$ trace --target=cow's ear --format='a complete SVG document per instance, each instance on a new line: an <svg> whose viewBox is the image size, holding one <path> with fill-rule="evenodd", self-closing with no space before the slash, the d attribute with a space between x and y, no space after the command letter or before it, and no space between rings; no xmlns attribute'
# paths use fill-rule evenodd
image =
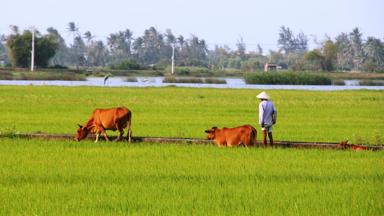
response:
<svg viewBox="0 0 384 216"><path fill-rule="evenodd" d="M212 131L210 130L205 130L205 133L210 133Z"/></svg>
<svg viewBox="0 0 384 216"><path fill-rule="evenodd" d="M82 128L83 126L79 124L78 123L79 128Z"/></svg>
<svg viewBox="0 0 384 216"><path fill-rule="evenodd" d="M215 130L219 128L215 126L211 128L213 129L211 130Z"/></svg>

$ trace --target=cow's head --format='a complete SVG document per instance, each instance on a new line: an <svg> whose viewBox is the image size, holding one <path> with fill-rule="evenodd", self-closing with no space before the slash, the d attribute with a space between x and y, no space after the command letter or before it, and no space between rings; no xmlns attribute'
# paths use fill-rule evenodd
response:
<svg viewBox="0 0 384 216"><path fill-rule="evenodd" d="M83 139L87 136L89 132L87 127L83 127L82 125L78 124L79 128L78 127L77 133L74 139L77 141L79 141Z"/></svg>
<svg viewBox="0 0 384 216"><path fill-rule="evenodd" d="M338 144L338 148L343 149L347 149L349 147L348 140L344 140L342 141Z"/></svg>
<svg viewBox="0 0 384 216"><path fill-rule="evenodd" d="M205 133L207 133L207 138L208 140L212 140L215 139L215 131L219 128L215 127L210 128L212 129L206 130L205 129Z"/></svg>

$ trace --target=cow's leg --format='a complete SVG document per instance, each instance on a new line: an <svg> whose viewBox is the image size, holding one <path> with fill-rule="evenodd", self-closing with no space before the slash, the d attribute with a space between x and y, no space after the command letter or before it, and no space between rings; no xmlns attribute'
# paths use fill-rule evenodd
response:
<svg viewBox="0 0 384 216"><path fill-rule="evenodd" d="M244 141L240 141L239 145L244 145L244 147L248 148L248 145L252 146L251 135L250 133L248 136L246 136L244 135L242 140Z"/></svg>
<svg viewBox="0 0 384 216"><path fill-rule="evenodd" d="M100 133L98 131L96 134L96 138L94 142L97 143L99 138Z"/></svg>
<svg viewBox="0 0 384 216"><path fill-rule="evenodd" d="M225 146L224 143L219 142L221 141L215 140L212 142L219 147L220 147L220 148Z"/></svg>
<svg viewBox="0 0 384 216"><path fill-rule="evenodd" d="M127 124L127 126L128 130L127 135L128 142L131 143L132 136L131 123L131 118L130 116Z"/></svg>
<svg viewBox="0 0 384 216"><path fill-rule="evenodd" d="M245 142L240 142L240 146L241 144L244 145L247 149L249 144L250 146L250 140L246 139Z"/></svg>
<svg viewBox="0 0 384 216"><path fill-rule="evenodd" d="M106 132L104 128L100 127L98 129L98 133L101 134L99 133L103 134L104 137L106 141L110 141L110 139L108 137Z"/></svg>
<svg viewBox="0 0 384 216"><path fill-rule="evenodd" d="M239 145L239 146L242 145L246 148L248 148L248 145L245 143L241 142Z"/></svg>
<svg viewBox="0 0 384 216"><path fill-rule="evenodd" d="M104 137L106 141L110 141L110 139L109 139L107 134L105 130L103 132Z"/></svg>
<svg viewBox="0 0 384 216"><path fill-rule="evenodd" d="M124 134L124 130L120 129L122 130L119 130L119 135L116 139L116 141L118 141L122 140L123 134Z"/></svg>
<svg viewBox="0 0 384 216"><path fill-rule="evenodd" d="M128 138L128 142L131 143L132 135L132 131L130 127L128 130L128 135L127 133Z"/></svg>
<svg viewBox="0 0 384 216"><path fill-rule="evenodd" d="M121 128L117 122L116 127L119 132L119 136L114 140L116 141L120 141L122 138L124 133L124 129L122 127Z"/></svg>

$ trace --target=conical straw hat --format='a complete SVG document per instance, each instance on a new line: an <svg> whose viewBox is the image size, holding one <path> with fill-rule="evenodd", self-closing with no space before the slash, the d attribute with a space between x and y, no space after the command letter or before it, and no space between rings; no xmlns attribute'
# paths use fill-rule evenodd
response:
<svg viewBox="0 0 384 216"><path fill-rule="evenodd" d="M262 92L256 96L257 98L262 99L268 99L269 101L270 98L268 94L264 91Z"/></svg>

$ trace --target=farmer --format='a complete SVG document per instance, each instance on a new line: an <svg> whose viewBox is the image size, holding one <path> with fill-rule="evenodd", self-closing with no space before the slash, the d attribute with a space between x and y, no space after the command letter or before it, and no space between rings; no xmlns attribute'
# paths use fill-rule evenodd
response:
<svg viewBox="0 0 384 216"><path fill-rule="evenodd" d="M267 93L264 91L259 94L256 97L260 99L261 101L259 105L259 123L261 127L262 131L263 139L263 145L267 147L267 134L268 134L270 145L273 146L272 126L276 123L277 115L277 111L272 102L272 101L269 100L270 98Z"/></svg>

